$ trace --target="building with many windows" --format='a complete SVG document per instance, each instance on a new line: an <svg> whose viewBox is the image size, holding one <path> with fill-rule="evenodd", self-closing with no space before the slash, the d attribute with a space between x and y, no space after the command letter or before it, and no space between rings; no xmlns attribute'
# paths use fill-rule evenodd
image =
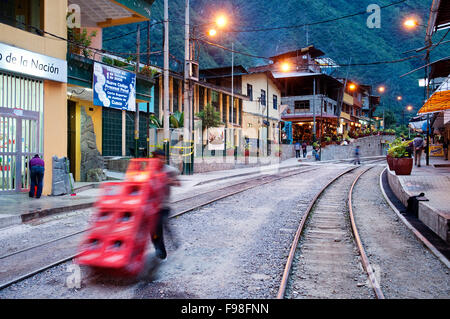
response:
<svg viewBox="0 0 450 319"><path fill-rule="evenodd" d="M233 66L233 73L231 67L226 67L200 70L200 75L202 82L219 85L231 89L231 75L233 74L233 86L235 94L246 96L242 100L242 104L239 108L240 114L239 128L245 141L254 149L259 149L259 156L266 156L269 150L270 156L270 145L279 144L280 140L279 129L279 125L281 113L281 87L279 82L274 77L271 71L262 71L257 68L250 68L247 70L242 66Z"/></svg>
<svg viewBox="0 0 450 319"><path fill-rule="evenodd" d="M88 49L70 42L68 56L68 77L66 109L68 118L67 125L67 155L70 160L70 170L76 181L91 181L92 172L103 168L103 157L144 155L147 148L147 121L152 100L154 80L150 74L146 73L141 63L138 73L136 63L128 61L113 52L106 52L102 50L103 28L146 21L150 19L150 11L153 0L103 0L99 1L87 0L78 1L69 0L67 4L78 6L81 20L79 28L73 28L70 34L79 34L85 32L91 43ZM143 111L139 115L139 136L135 136L136 109ZM77 36L72 36L76 43Z"/></svg>
<svg viewBox="0 0 450 319"><path fill-rule="evenodd" d="M51 194L52 176L52 156L62 157L67 155L67 110L66 106L67 78L67 64L66 60L67 44L64 40L67 35L66 23L67 1L37 0L5 0L1 2L0 21L0 193L17 192L25 192L30 188L28 162L35 154L39 154L46 162L43 195Z"/></svg>

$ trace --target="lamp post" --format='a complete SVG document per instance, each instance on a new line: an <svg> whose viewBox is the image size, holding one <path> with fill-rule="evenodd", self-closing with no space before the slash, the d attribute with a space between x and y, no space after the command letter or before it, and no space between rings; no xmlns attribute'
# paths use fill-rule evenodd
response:
<svg viewBox="0 0 450 319"><path fill-rule="evenodd" d="M170 162L170 152L169 148L170 144L169 140L170 136L169 123L169 69L169 28L168 5L168 0L164 0L164 46L163 50L164 54L164 105L163 103L164 111L164 151L166 155L166 161L168 165Z"/></svg>
<svg viewBox="0 0 450 319"><path fill-rule="evenodd" d="M211 22L192 26L192 37L190 31L190 17L189 13L190 5L189 0L185 0L185 54L184 77L184 135L185 141L187 136L190 136L191 140L189 144L190 148L186 146L189 143L184 143L185 147L184 150L188 150L188 152L184 152L184 157L185 167L183 170L185 174L193 174L194 168L194 156L193 154L195 145L194 136L194 111L195 97L193 93L193 88L191 84L190 75L192 64L194 60L198 63L198 56L196 56L196 50L195 41L199 39L196 38L196 29L207 26L215 25L220 28L224 28L227 24L227 18L223 15L218 16L215 22ZM212 28L206 33L213 38L217 33L216 29ZM192 153L190 157L191 161L189 167L186 164L189 152ZM190 41L192 39L192 46L191 48Z"/></svg>
<svg viewBox="0 0 450 319"><path fill-rule="evenodd" d="M386 87L384 85L380 85L377 90L380 94L384 94L386 90ZM383 107L383 130L385 127L385 107ZM372 124L372 115L370 118L370 127ZM372 129L369 130L372 131ZM372 110L371 111L372 113Z"/></svg>
<svg viewBox="0 0 450 319"><path fill-rule="evenodd" d="M414 29L417 27L427 28L425 42L426 54L425 59L426 63L425 72L425 79L426 83L424 91L425 98L424 101L426 102L430 96L429 91L430 90L429 83L429 75L430 53L430 49L433 45L432 40L432 35L433 31L428 27L424 25L420 24L416 18L408 18L403 22L404 27L408 29ZM429 134L430 128L430 117L428 112L427 115L427 136L426 159L426 165L429 166L429 150L430 138ZM434 1L433 4L434 6Z"/></svg>

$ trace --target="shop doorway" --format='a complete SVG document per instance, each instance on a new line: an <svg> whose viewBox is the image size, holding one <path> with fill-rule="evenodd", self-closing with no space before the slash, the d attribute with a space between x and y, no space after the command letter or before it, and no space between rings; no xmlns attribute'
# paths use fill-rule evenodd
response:
<svg viewBox="0 0 450 319"><path fill-rule="evenodd" d="M68 148L67 152L70 164L70 172L75 178L76 156L76 102L68 100L68 126L67 124L68 130L68 142L67 144Z"/></svg>
<svg viewBox="0 0 450 319"><path fill-rule="evenodd" d="M43 81L32 79L16 75L4 73L0 73L0 194L11 193L24 192L29 190L30 183L29 162L35 154L43 156Z"/></svg>

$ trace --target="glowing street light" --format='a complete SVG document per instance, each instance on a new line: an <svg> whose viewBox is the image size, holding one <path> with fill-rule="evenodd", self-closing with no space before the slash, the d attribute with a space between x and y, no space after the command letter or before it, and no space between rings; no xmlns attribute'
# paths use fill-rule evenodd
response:
<svg viewBox="0 0 450 319"><path fill-rule="evenodd" d="M402 96L398 96L397 99L399 101L403 100L402 99Z"/></svg>
<svg viewBox="0 0 450 319"><path fill-rule="evenodd" d="M208 35L212 37L214 37L217 33L218 32L214 29L210 29L208 32Z"/></svg>
<svg viewBox="0 0 450 319"><path fill-rule="evenodd" d="M409 105L408 105L406 109L409 111L412 111L413 110L413 106Z"/></svg>
<svg viewBox="0 0 450 319"><path fill-rule="evenodd" d="M349 89L352 91L356 90L356 85L353 83L352 82L349 86Z"/></svg>
<svg viewBox="0 0 450 319"><path fill-rule="evenodd" d="M225 16L223 15L219 16L218 16L216 20L216 23L219 28L224 28L227 24L227 20Z"/></svg>
<svg viewBox="0 0 450 319"><path fill-rule="evenodd" d="M409 19L405 20L403 25L407 28L410 29L414 28L418 26L419 26L419 25L416 19L412 18L407 18Z"/></svg>
<svg viewBox="0 0 450 319"><path fill-rule="evenodd" d="M284 62L281 64L281 68L282 72L289 72L291 68L291 66L288 62Z"/></svg>
<svg viewBox="0 0 450 319"><path fill-rule="evenodd" d="M379 88L378 86L378 92L380 93L384 93L386 89L384 86L380 86Z"/></svg>

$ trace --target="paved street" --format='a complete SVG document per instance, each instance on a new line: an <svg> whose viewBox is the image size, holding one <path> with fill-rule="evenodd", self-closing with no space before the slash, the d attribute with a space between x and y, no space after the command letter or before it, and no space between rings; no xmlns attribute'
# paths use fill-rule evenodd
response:
<svg viewBox="0 0 450 319"><path fill-rule="evenodd" d="M208 298L275 298L293 237L302 216L315 195L335 176L356 166L345 164L310 165L314 170L256 187L217 201L171 220L169 224L180 247L174 247L173 237L166 238L169 256L161 265L154 277L136 281L102 275L82 266L80 288L69 288L67 279L72 275L71 261L60 264L0 291L0 298ZM355 206L358 225L363 231L363 240L370 254L370 258L381 270L383 288L394 293L388 298L446 298L449 293L449 270L411 235L404 225L395 220L393 213L380 198L380 193L370 192L368 185L376 184L384 165L373 161L365 165L376 165L358 187L355 196L362 195L365 201ZM85 228L95 210L90 209L55 215L3 229L0 233L2 239L1 256L38 243L58 238ZM417 271L414 280L417 290L411 295L409 285L399 269L381 264L383 259L394 265L405 262L398 253L399 248L410 251L413 245L418 253L428 257L423 260L413 256L407 267L415 268L414 263L432 271ZM360 278L348 278L348 282L354 291L339 290L342 298L372 298L370 286L366 285L363 272ZM384 222L391 233L402 234L402 241L392 244L381 242L375 244L370 236L384 236L380 233L369 234L373 226ZM292 286L289 298L309 298L305 292L308 275L304 272ZM74 253L82 235L78 235L64 242L70 243L68 253ZM56 247L39 248L40 258L56 253ZM341 201L345 205L346 190L328 205L334 205ZM29 252L28 263L37 263L36 250ZM219 188L235 184L238 180L214 185ZM321 298L335 298L336 294L328 294L322 289ZM299 246L310 245L307 236ZM208 189L198 190L191 186L192 191L203 193ZM380 248L379 244L388 244L390 249ZM183 197L180 192L173 200L177 201ZM432 287L429 276L436 278ZM366 215L370 217L366 220L361 218ZM150 244L149 253L154 252ZM239 178L245 181L249 176ZM350 185L342 179L343 185ZM353 243L347 239L350 248ZM306 255L299 258L310 258Z"/></svg>

